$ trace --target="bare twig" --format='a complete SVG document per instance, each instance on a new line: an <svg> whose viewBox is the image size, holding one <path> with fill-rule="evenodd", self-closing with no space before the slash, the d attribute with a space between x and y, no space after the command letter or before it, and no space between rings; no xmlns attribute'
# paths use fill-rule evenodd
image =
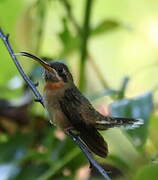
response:
<svg viewBox="0 0 158 180"><path fill-rule="evenodd" d="M72 131L69 131L69 136L71 136L74 142L78 145L85 155L90 162L92 166L93 165L95 167L104 178L106 180L111 180L111 179L108 175L106 171L100 166L92 156L90 152L89 152L87 148L82 142L76 134L72 133Z"/></svg>
<svg viewBox="0 0 158 180"><path fill-rule="evenodd" d="M9 36L4 34L1 28L0 31L0 37L3 41L12 59L21 75L25 81L31 89L37 98L36 100L42 104L44 108L43 99L41 95L37 89L35 85L27 76L24 72L13 51L9 41L8 38ZM78 136L73 133L74 132L69 131L69 135L72 139L80 148L90 162L99 172L106 180L110 180L110 179L106 172L96 161L92 156L90 152L89 152L87 148L78 137Z"/></svg>
<svg viewBox="0 0 158 180"><path fill-rule="evenodd" d="M35 100L40 102L43 106L43 99L41 95L37 90L34 83L30 80L24 72L22 68L15 55L14 54L13 50L8 39L9 38L9 34L7 34L5 35L0 27L0 37L3 41L11 57L19 72L25 81L31 89L35 95L36 97L36 99Z"/></svg>

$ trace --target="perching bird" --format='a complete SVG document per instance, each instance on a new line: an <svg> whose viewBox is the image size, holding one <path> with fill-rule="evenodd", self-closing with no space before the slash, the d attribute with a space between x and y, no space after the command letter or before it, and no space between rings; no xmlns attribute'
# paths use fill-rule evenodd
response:
<svg viewBox="0 0 158 180"><path fill-rule="evenodd" d="M78 132L80 138L89 149L91 151L97 155L101 157L106 157L108 152L107 144L103 138L97 130L106 130L109 128L123 126L130 126L137 127L142 124L143 124L142 120L130 118L121 118L106 116L101 115L92 105L89 101L79 90L75 85L73 79L72 75L69 70L67 66L63 63L59 62L53 62L49 63L44 61L40 58L26 52L20 52L19 55L26 56L35 60L41 64L45 68L44 76L45 82L43 98L44 96L44 103L47 110L50 118L53 123L59 127L66 133L70 130L74 130Z"/></svg>

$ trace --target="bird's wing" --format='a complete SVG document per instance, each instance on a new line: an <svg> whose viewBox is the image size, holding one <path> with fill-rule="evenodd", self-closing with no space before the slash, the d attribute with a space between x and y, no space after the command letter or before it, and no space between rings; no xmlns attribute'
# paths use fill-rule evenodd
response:
<svg viewBox="0 0 158 180"><path fill-rule="evenodd" d="M104 116L94 109L94 108L87 98L83 96L79 90L75 87L72 88L65 91L65 97L68 101L68 105L72 108L74 107L75 108L75 112L77 112L80 114L81 114L85 124L94 126L96 129L101 130L105 130L109 128L118 127L122 126L129 129L138 127L142 125L143 124L143 120L142 119L138 119L121 117L116 117Z"/></svg>
<svg viewBox="0 0 158 180"><path fill-rule="evenodd" d="M95 109L87 98L81 94L81 92L74 86L73 88L69 89L68 88L65 92L65 97L68 101L69 102L68 104L75 107L77 112L81 113L83 118L84 118L84 122L87 124L92 124L93 126L96 122L97 121L105 120L105 117L95 110Z"/></svg>
<svg viewBox="0 0 158 180"><path fill-rule="evenodd" d="M76 94L76 89L72 88L71 89L67 89L61 101L60 100L60 104L62 111L70 122L74 128L75 130L79 131L80 135L80 137L82 140L88 147L91 151L98 155L102 157L106 157L108 151L107 149L107 145L103 138L97 131L97 130L93 124L89 123L86 122L84 118L81 111L80 111L83 105L82 103L83 99L82 100L79 94Z"/></svg>

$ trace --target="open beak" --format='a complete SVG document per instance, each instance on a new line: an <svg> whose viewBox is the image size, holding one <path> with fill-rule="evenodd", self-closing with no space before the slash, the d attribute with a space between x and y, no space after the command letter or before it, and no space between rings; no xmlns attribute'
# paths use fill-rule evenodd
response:
<svg viewBox="0 0 158 180"><path fill-rule="evenodd" d="M50 71L54 70L50 65L50 64L44 61L40 58L32 54L25 52L18 52L20 53L15 53L15 55L25 56L30 58L36 61L42 65L46 70Z"/></svg>

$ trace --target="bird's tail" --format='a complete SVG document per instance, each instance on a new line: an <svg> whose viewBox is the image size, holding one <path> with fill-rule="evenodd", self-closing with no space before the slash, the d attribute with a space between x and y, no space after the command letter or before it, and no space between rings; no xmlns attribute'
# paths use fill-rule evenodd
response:
<svg viewBox="0 0 158 180"><path fill-rule="evenodd" d="M104 158L106 157L108 153L108 149L107 144L103 138L96 129L97 128L91 127L93 128L87 128L86 132L85 130L81 132L80 131L80 136L81 140L85 143L90 150L97 155Z"/></svg>
<svg viewBox="0 0 158 180"><path fill-rule="evenodd" d="M100 121L98 121L97 120L96 125L95 127L99 130L105 130L109 128L118 127L122 126L128 129L131 129L136 128L144 124L144 123L143 119L126 118L109 117L105 117L105 119Z"/></svg>

